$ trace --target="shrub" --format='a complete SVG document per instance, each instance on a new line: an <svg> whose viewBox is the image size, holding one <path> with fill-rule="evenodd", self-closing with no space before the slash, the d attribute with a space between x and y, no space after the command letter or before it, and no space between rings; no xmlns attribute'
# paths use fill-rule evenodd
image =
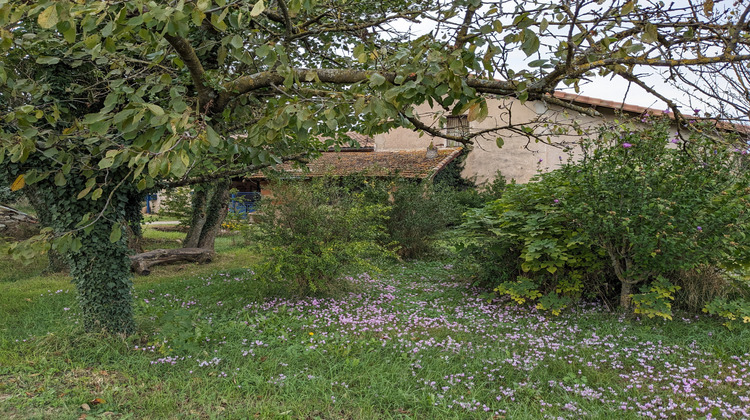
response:
<svg viewBox="0 0 750 420"><path fill-rule="evenodd" d="M598 137L581 141L583 156L578 160L571 159L559 170L539 175L527 185L509 185L501 198L472 213L463 228L474 237L464 247L484 283L492 283L493 265L515 259L493 282L496 290L512 297L519 284L528 285L527 279L532 279L537 287L523 292L537 300L539 309L559 308L582 293L610 292L609 279L617 278L621 306L649 316L671 317L672 299L686 296L680 292L706 294L702 302L722 295L685 282L703 282L702 276L684 277L672 284L669 279L699 267L713 266L725 269L738 269L747 265L750 254L750 243L747 238L750 173L745 169L744 154L705 135L698 128L680 148L675 147L668 120L653 120L651 127L638 131L624 125L603 128ZM495 257L483 261L488 253ZM722 287L715 280L713 287ZM640 285L640 294L633 288Z"/></svg>
<svg viewBox="0 0 750 420"><path fill-rule="evenodd" d="M397 253L404 258L411 259L425 256L433 250L433 241L438 233L445 230L448 225L456 223L460 220L460 211L456 207L455 196L448 190L441 191L434 186L424 183L417 183L403 180L394 184L392 195L392 201L386 222L386 226L390 242L398 245Z"/></svg>
<svg viewBox="0 0 750 420"><path fill-rule="evenodd" d="M490 202L484 207L469 212L462 230L467 239L461 249L469 269L474 271L476 282L483 286L492 288L498 293L507 295L518 302L516 295L523 297L525 301L536 301L540 297L537 307L557 312L582 295L584 276L598 274L603 264L603 255L592 246L592 242L582 228L576 227L560 204L568 194L568 188L560 171L538 175L530 184L509 184L501 199ZM519 287L523 288L523 293L519 294Z"/></svg>
<svg viewBox="0 0 750 420"><path fill-rule="evenodd" d="M668 119L652 120L652 127L637 132L621 126L619 130L603 129L599 137L582 141L583 157L579 162L566 164L561 171L571 187L569 197L562 203L577 227L585 231L593 243L605 250L610 268L621 282L620 305L626 308L630 307L633 286L652 282L661 276L679 270L686 270L702 265L720 265L732 267L747 261L750 247L745 235L748 225L748 204L750 175L742 168L744 156L695 130L682 148L670 147L673 140Z"/></svg>
<svg viewBox="0 0 750 420"><path fill-rule="evenodd" d="M373 267L370 259L388 254L379 244L382 240L386 206L366 202L364 193L345 186L333 179L317 179L309 182L300 181L287 183L279 182L272 186L273 198L263 200L255 216L256 226L252 231L252 238L258 249L268 257L258 270L260 277L270 281L282 282L296 294L329 294L343 284L337 281L344 269L354 266Z"/></svg>

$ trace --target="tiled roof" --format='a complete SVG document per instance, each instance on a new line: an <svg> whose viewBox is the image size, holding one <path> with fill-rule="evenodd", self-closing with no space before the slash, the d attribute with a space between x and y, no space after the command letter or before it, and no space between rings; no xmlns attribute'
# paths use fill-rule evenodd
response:
<svg viewBox="0 0 750 420"><path fill-rule="evenodd" d="M433 176L442 169L462 152L462 148L446 148L437 150L437 157L430 159L426 158L426 150L412 151L379 152L369 151L323 152L321 156L306 165L309 171L305 171L290 164L277 165L275 170L294 176L317 177L329 175L338 176L361 174L380 177L395 176L424 179ZM267 176L259 172L249 176L253 179L261 179Z"/></svg>
<svg viewBox="0 0 750 420"><path fill-rule="evenodd" d="M672 113L666 113L662 110L634 105L621 102L612 101L571 93L560 91L555 91L553 95L555 98L583 105L588 105L594 107L601 107L639 114L663 115L667 115L671 118L675 118ZM709 121L715 121L717 129L731 131L746 135L750 134L750 126L724 121L718 121L714 119L703 117L691 116L688 118L692 120Z"/></svg>
<svg viewBox="0 0 750 420"><path fill-rule="evenodd" d="M642 114L647 112L651 114L661 115L662 111L654 108L650 108L629 104L625 104L622 102L611 101L577 94L560 91L554 91L553 97L563 100L596 107L603 107L618 110L622 109L622 111Z"/></svg>

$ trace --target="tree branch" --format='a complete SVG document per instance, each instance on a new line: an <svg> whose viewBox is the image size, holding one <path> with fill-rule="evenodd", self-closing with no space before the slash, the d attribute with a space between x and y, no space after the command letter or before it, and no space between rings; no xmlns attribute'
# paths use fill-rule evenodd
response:
<svg viewBox="0 0 750 420"><path fill-rule="evenodd" d="M159 186L163 188L171 188L183 186L200 184L220 179L251 173L277 164L276 162L263 164L246 166L242 168L211 173L205 175L182 179L174 181L162 183ZM279 160L283 162L292 161L297 161L304 162L307 155L306 153L301 153L295 155L283 157Z"/></svg>
<svg viewBox="0 0 750 420"><path fill-rule="evenodd" d="M215 92L204 83L205 71L201 63L194 50L187 40L182 37L165 34L165 38L176 51L190 72L191 77L198 93L199 107L206 107L215 96Z"/></svg>

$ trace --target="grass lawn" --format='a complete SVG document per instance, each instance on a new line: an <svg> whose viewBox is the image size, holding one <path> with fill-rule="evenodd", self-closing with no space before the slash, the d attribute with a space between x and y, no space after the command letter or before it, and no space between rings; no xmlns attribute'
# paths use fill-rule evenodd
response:
<svg viewBox="0 0 750 420"><path fill-rule="evenodd" d="M508 306L455 279L453 267L437 261L394 264L381 271L351 275L352 288L336 297L299 299L278 294L276 285L264 283L250 271L257 258L229 238L221 238L218 262L205 266L190 265L156 268L150 277L135 277L135 308L140 331L137 336L121 339L83 333L72 288L66 276L40 276L32 269L26 278L5 276L0 282L0 418L149 418L271 418L288 419L473 418L485 419L588 418L748 418L750 414L750 331L728 331L714 320L703 317L679 318L672 322L631 320L591 303L554 317L526 308ZM160 232L151 239L166 243L177 239Z"/></svg>

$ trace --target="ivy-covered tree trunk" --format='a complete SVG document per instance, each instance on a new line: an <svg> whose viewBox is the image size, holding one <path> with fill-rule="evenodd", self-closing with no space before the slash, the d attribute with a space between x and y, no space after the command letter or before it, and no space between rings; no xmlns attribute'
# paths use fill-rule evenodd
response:
<svg viewBox="0 0 750 420"><path fill-rule="evenodd" d="M111 227L106 224L96 224L90 232L81 236L82 247L68 254L71 274L78 293L78 300L83 316L84 326L87 331L104 331L112 333L130 334L136 330L132 310L132 280L128 255L127 239L124 235L115 242L110 242Z"/></svg>
<svg viewBox="0 0 750 420"><path fill-rule="evenodd" d="M77 200L76 195L85 188L86 177L71 177L63 187L48 181L38 183L39 195L49 210L53 221L52 226L58 234L75 232L73 241L69 243L69 250L66 255L83 318L83 325L87 331L126 334L134 333L135 329L132 306L132 282L127 237L124 233L124 223L126 219L126 210L136 191L135 187L123 185L113 191L112 187L106 188L99 200ZM89 226L80 226L81 217L90 214ZM120 173L109 173L111 179L115 179Z"/></svg>
<svg viewBox="0 0 750 420"><path fill-rule="evenodd" d="M221 226L228 212L228 205L230 185L229 181L218 181L206 209L206 220L200 235L198 244L198 248L214 250L215 240L218 235Z"/></svg>
<svg viewBox="0 0 750 420"><path fill-rule="evenodd" d="M143 253L142 242L143 237L141 223L143 219L143 215L141 211L142 207L141 203L143 194L135 190L130 196L125 208L125 219L126 223L125 227L127 235L127 245L130 250L136 253Z"/></svg>
<svg viewBox="0 0 750 420"><path fill-rule="evenodd" d="M626 310L630 309L631 304L632 300L632 282L622 281L621 284L620 303L620 307Z"/></svg>
<svg viewBox="0 0 750 420"><path fill-rule="evenodd" d="M197 248L199 242L201 233L206 220L207 188L199 187L194 190L192 202L192 217L190 225L183 244L183 248Z"/></svg>
<svg viewBox="0 0 750 420"><path fill-rule="evenodd" d="M36 186L34 185L25 188L24 195L34 209L37 215L39 221L43 227L52 227L54 222L50 211L43 198L40 194ZM68 270L68 267L65 256L52 249L47 252L48 260L48 265L44 272L53 273L57 273Z"/></svg>
<svg viewBox="0 0 750 420"><path fill-rule="evenodd" d="M183 245L184 248L193 248L214 249L215 240L228 211L227 203L229 199L230 183L227 179L206 185L195 191L192 204L193 206L193 217L192 222Z"/></svg>

